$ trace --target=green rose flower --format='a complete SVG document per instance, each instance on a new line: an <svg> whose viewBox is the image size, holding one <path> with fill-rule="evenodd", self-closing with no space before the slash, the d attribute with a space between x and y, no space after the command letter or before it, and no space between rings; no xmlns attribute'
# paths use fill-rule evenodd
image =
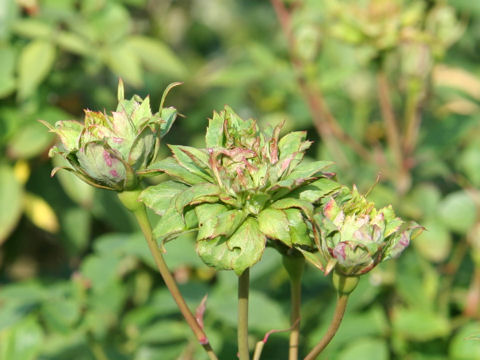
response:
<svg viewBox="0 0 480 360"><path fill-rule="evenodd" d="M321 235L321 241L320 250L323 255L339 274L347 276L358 276L369 271L382 261L398 256L409 244L411 239L417 236L422 229L417 223L407 223L396 216L390 205L379 210L375 208L373 203L367 201L365 197L361 196L354 186L353 191L343 188L335 197L331 197L315 216Z"/></svg>
<svg viewBox="0 0 480 360"><path fill-rule="evenodd" d="M42 122L60 137L61 143L51 149L49 153L51 157L58 154L65 158L72 167L56 168L52 171L52 176L60 169L65 169L72 172L87 183L96 187L118 191L129 190L137 187L139 178L145 174L147 168L157 155L161 138L168 132L176 117L177 113L176 108L163 108L163 102L168 91L178 83L170 85L164 93L159 113L152 114L148 97L144 99L136 96L129 100L124 99L123 84L120 80L118 90L118 105L116 111L109 115L105 113L85 110L85 118L83 123L75 121L58 121L53 128L49 123Z"/></svg>
<svg viewBox="0 0 480 360"><path fill-rule="evenodd" d="M165 240L190 229L198 229L196 250L205 263L217 269L233 269L238 275L261 259L268 238L282 247L314 249L316 230L313 224L313 202L339 188L338 184L330 179L328 174L321 172L332 163L324 161L308 162L303 160L305 152L312 144L305 140L306 132L292 132L280 138L281 125L262 133L255 120L243 120L228 107L219 114L215 113L208 126L206 137L206 149L200 149L184 146L170 146L174 156L156 163L150 168L163 171L170 175L174 180L145 190L141 197L147 205L163 216L154 231L158 238Z"/></svg>

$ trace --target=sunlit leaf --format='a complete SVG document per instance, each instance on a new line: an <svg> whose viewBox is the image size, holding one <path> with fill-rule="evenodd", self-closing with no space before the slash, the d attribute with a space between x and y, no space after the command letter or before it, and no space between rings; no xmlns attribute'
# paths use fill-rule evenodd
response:
<svg viewBox="0 0 480 360"><path fill-rule="evenodd" d="M23 205L23 192L22 187L15 176L12 168L7 165L0 165L0 244L5 240L14 228L21 214Z"/></svg>
<svg viewBox="0 0 480 360"><path fill-rule="evenodd" d="M18 63L18 67L17 70L19 75L18 84L18 95L20 99L24 99L32 95L38 86L47 76L51 70L55 59L55 47L50 41L40 40L34 40L22 49Z"/></svg>
<svg viewBox="0 0 480 360"><path fill-rule="evenodd" d="M261 231L271 239L280 240L288 246L292 246L292 241L290 237L289 220L285 212L281 210L267 208L258 214L258 222L260 231Z"/></svg>
<svg viewBox="0 0 480 360"><path fill-rule="evenodd" d="M449 352L450 358L457 360L474 360L480 358L480 342L477 335L480 335L480 324L477 322L473 322L467 324L463 326L457 331L450 344L449 348Z"/></svg>
<svg viewBox="0 0 480 360"><path fill-rule="evenodd" d="M433 262L440 262L446 259L451 253L452 242L450 233L443 223L438 221L427 221L423 223L427 230L420 234L413 242L413 244L422 256Z"/></svg>
<svg viewBox="0 0 480 360"><path fill-rule="evenodd" d="M440 314L427 312L416 309L411 309L399 308L395 311L394 316L393 325L394 331L408 339L419 341L426 341L441 337L447 336L450 331L450 325L448 319Z"/></svg>
<svg viewBox="0 0 480 360"><path fill-rule="evenodd" d="M39 354L42 344L44 334L40 324L36 321L35 317L31 316L6 331L0 332L0 341L3 345L0 349L0 360L34 360Z"/></svg>
<svg viewBox="0 0 480 360"><path fill-rule="evenodd" d="M176 80L181 80L185 77L187 70L180 57L177 56L167 45L156 39L144 36L131 36L126 39L126 43L130 50L138 55L142 63L144 63L147 68L155 72L161 73L173 78Z"/></svg>
<svg viewBox="0 0 480 360"><path fill-rule="evenodd" d="M464 191L459 191L448 194L440 203L438 208L441 218L446 226L453 231L462 234L466 233L473 225L475 221L477 212L476 207L471 195Z"/></svg>
<svg viewBox="0 0 480 360"><path fill-rule="evenodd" d="M45 131L45 127L41 123L34 121L22 127L22 130L16 133L9 142L8 147L9 155L15 158L27 159L38 155L46 150L51 144L55 134Z"/></svg>
<svg viewBox="0 0 480 360"><path fill-rule="evenodd" d="M143 83L143 72L138 54L132 51L133 50L124 43L120 43L107 50L105 54L105 61L112 71L118 76L122 78L126 81L137 87L141 86Z"/></svg>
<svg viewBox="0 0 480 360"><path fill-rule="evenodd" d="M0 98L7 96L13 92L16 86L16 81L14 76L15 62L15 54L12 48L3 45L0 49Z"/></svg>

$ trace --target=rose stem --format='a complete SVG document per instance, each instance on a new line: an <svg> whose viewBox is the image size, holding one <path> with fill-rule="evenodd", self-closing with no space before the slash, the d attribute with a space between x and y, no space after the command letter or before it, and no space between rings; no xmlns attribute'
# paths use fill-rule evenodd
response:
<svg viewBox="0 0 480 360"><path fill-rule="evenodd" d="M237 332L238 350L238 354L239 360L249 360L248 333L248 307L249 285L249 270L248 268L239 276L238 283L238 325Z"/></svg>
<svg viewBox="0 0 480 360"><path fill-rule="evenodd" d="M208 354L210 360L218 360L212 348L204 331L186 304L185 300L181 294L175 281L166 264L160 249L153 236L151 226L147 216L146 210L144 205L138 201L138 196L141 191L125 191L118 194L121 201L129 210L133 212L146 240L150 250L153 256L158 269L167 287L175 301L180 311L199 342Z"/></svg>
<svg viewBox="0 0 480 360"><path fill-rule="evenodd" d="M327 331L323 337L320 341L310 352L305 358L304 360L312 360L316 359L318 355L322 352L334 337L340 325L344 315L346 309L348 298L348 294L341 294L338 298L333 318Z"/></svg>

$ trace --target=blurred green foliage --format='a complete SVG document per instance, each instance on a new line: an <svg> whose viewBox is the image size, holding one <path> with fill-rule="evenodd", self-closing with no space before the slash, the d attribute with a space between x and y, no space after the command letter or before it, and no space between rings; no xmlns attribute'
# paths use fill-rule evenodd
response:
<svg viewBox="0 0 480 360"><path fill-rule="evenodd" d="M309 157L336 161L338 178L367 192L380 172L381 177L369 196L379 207L391 202L401 215L416 220L427 228L399 260L383 264L362 280L355 291L339 333L321 357L325 359L473 360L480 358L480 122L480 50L480 7L476 1L458 0L328 0L280 1L186 0L0 0L0 337L0 360L200 359L204 358L153 266L148 250L132 219L112 193L92 189L66 172L49 179L51 164L46 152L55 140L40 123L82 117L82 109L112 109L118 76L125 80L127 91L150 95L155 107L165 86L172 81L184 81L168 98L186 117L178 120L165 143L200 145L211 111L229 103L241 116L258 118L261 124L275 124L285 119L287 130L306 129L315 143ZM221 359L235 359L235 275L211 271L196 257L191 236L185 236L166 245L166 258L192 309L209 293L205 326ZM288 328L288 279L278 256L268 248L261 262L253 268L250 313L252 344L273 328ZM308 267L304 281L302 353L315 344L326 329L333 310L335 294L327 277ZM288 348L287 334L274 334L264 348L264 359L283 358Z"/></svg>

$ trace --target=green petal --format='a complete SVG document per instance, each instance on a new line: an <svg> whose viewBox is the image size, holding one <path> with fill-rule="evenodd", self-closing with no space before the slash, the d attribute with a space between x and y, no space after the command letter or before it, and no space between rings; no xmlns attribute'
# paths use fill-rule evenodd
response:
<svg viewBox="0 0 480 360"><path fill-rule="evenodd" d="M66 167L56 167L51 171L51 175L52 177L60 170L65 170L75 175L87 184L91 186L103 189L110 190L114 190L116 189L100 184L96 183L95 180L89 177L79 169L74 169Z"/></svg>
<svg viewBox="0 0 480 360"><path fill-rule="evenodd" d="M162 240L168 237L182 232L187 230L184 219L180 213L178 213L174 207L169 207L168 209L160 219L155 227L153 232L154 236L160 240Z"/></svg>
<svg viewBox="0 0 480 360"><path fill-rule="evenodd" d="M213 118L209 120L209 124L206 133L206 138L205 140L207 148L214 148L223 146L224 139L223 128L224 122L224 118L214 111Z"/></svg>
<svg viewBox="0 0 480 360"><path fill-rule="evenodd" d="M279 153L279 159L282 160L286 159L289 156L297 152L301 151L302 146L305 142L306 135L306 131L298 131L289 133L281 138L278 143Z"/></svg>
<svg viewBox="0 0 480 360"><path fill-rule="evenodd" d="M333 164L333 162L329 161L319 161L309 162L303 161L303 162L293 169L293 171L284 179L296 179L294 180L303 179L309 179L316 175L321 175L321 173L324 169Z"/></svg>
<svg viewBox="0 0 480 360"><path fill-rule="evenodd" d="M128 173L122 161L115 152L105 147L102 143L96 142L92 142L87 144L81 149L76 154L79 164L82 169L87 175L101 184L111 187L121 189Z"/></svg>
<svg viewBox="0 0 480 360"><path fill-rule="evenodd" d="M297 248L304 256L307 261L308 262L323 272L326 270L327 261L325 257L323 256L321 252L317 252L313 253L309 251L307 251L301 248Z"/></svg>
<svg viewBox="0 0 480 360"><path fill-rule="evenodd" d="M180 165L192 173L204 179L209 182L212 182L213 180L207 170L208 164L208 155L196 149L190 147L173 145L169 145L174 157Z"/></svg>
<svg viewBox="0 0 480 360"><path fill-rule="evenodd" d="M218 186L208 183L201 183L188 188L184 192L179 193L175 200L175 206L178 212L182 213L184 208L188 205L192 205L197 204L204 202L211 202L218 201L218 196L220 192Z"/></svg>
<svg viewBox="0 0 480 360"><path fill-rule="evenodd" d="M268 208L258 214L258 218L257 216L260 231L270 238L275 240L279 240L291 248L292 242L290 236L289 225L289 221L287 216L284 211Z"/></svg>
<svg viewBox="0 0 480 360"><path fill-rule="evenodd" d="M260 260L265 248L266 241L266 237L259 229L257 221L250 216L229 239L221 236L211 240L202 240L197 242L197 252L204 262L208 265L218 270L234 270L237 275L242 274L244 270L252 266Z"/></svg>
<svg viewBox="0 0 480 360"><path fill-rule="evenodd" d="M113 123L113 131L117 137L125 139L134 139L137 134L137 130L135 126L129 117L126 111L118 111L112 113L113 117L112 121Z"/></svg>
<svg viewBox="0 0 480 360"><path fill-rule="evenodd" d="M302 210L309 219L313 216L313 205L308 202L304 200L293 198L285 198L277 201L271 204L271 208L275 209L279 209L281 210L291 208L298 208Z"/></svg>
<svg viewBox="0 0 480 360"><path fill-rule="evenodd" d="M145 127L137 137L136 137L131 146L128 155L128 163L136 170L145 169L152 160L155 152L156 140L157 140L156 135L152 129L148 126Z"/></svg>
<svg viewBox="0 0 480 360"><path fill-rule="evenodd" d="M201 177L192 173L185 168L181 166L176 162L174 158L168 157L152 164L148 166L148 167L144 172L146 175L150 172L164 172L180 181L191 185L203 183L206 181Z"/></svg>
<svg viewBox="0 0 480 360"><path fill-rule="evenodd" d="M167 107L169 108L165 108L161 109L160 116L162 120L160 127L160 135L162 138L168 133L172 126L177 116L177 111L176 109L172 107Z"/></svg>
<svg viewBox="0 0 480 360"><path fill-rule="evenodd" d="M131 114L132 121L137 129L141 129L151 121L152 115L150 104L150 98L147 96L140 104L136 103L133 111Z"/></svg>
<svg viewBox="0 0 480 360"><path fill-rule="evenodd" d="M197 236L197 240L212 239L219 236L223 236L228 237L234 233L246 217L243 211L239 210L228 210L225 206L218 204L205 204L195 207L195 212L197 216L199 225L199 231Z"/></svg>
<svg viewBox="0 0 480 360"><path fill-rule="evenodd" d="M166 181L156 185L147 187L140 195L139 200L141 201L159 215L163 215L166 210L169 206L170 202L174 196L188 188L187 186L181 183L174 181Z"/></svg>
<svg viewBox="0 0 480 360"><path fill-rule="evenodd" d="M324 197L330 194L339 189L341 185L335 181L327 178L321 178L317 180L307 185L306 185L299 189L300 194L299 195L300 199L307 201L311 203L314 203L320 200Z"/></svg>
<svg viewBox="0 0 480 360"><path fill-rule="evenodd" d="M302 246L310 248L314 248L315 245L313 239L309 235L309 229L307 225L307 220L303 217L302 213L299 209L292 208L284 210L289 222L290 232L290 238L293 246Z"/></svg>
<svg viewBox="0 0 480 360"><path fill-rule="evenodd" d="M55 129L52 130L59 136L63 146L66 151L69 152L79 149L79 140L84 127L80 122L74 121L58 121L55 125Z"/></svg>

